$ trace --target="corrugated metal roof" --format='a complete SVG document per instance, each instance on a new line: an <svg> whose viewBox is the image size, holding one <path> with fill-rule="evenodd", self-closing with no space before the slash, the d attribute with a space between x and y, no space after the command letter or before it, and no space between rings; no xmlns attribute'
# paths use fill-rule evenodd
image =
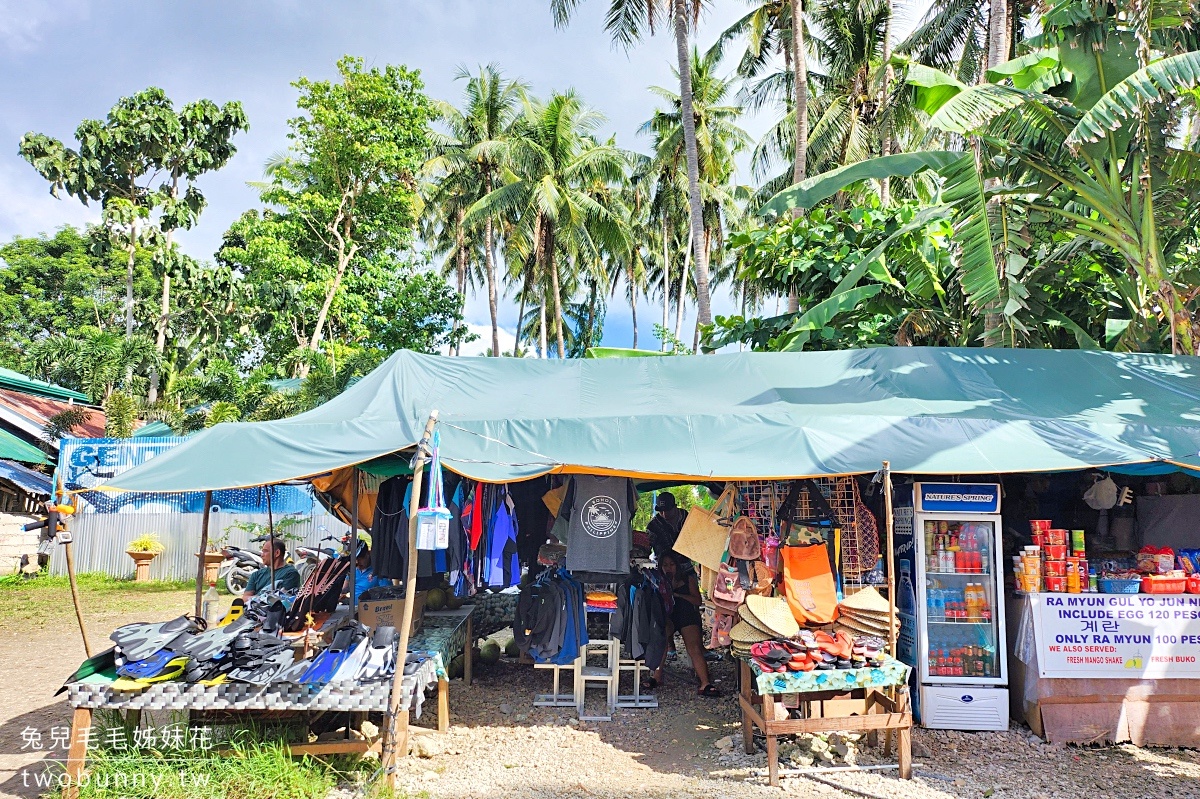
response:
<svg viewBox="0 0 1200 799"><path fill-rule="evenodd" d="M0 459L5 459L40 465L50 465L51 461L42 450L31 444L4 430L0 430Z"/></svg>
<svg viewBox="0 0 1200 799"><path fill-rule="evenodd" d="M0 406L7 408L24 418L30 423L30 428L39 432L50 418L67 409L81 407L80 405L33 395L19 391L0 388ZM105 433L105 417L102 411L95 409L88 409L88 419L71 432L80 437L103 437Z"/></svg>
<svg viewBox="0 0 1200 799"><path fill-rule="evenodd" d="M171 427L161 421L149 421L133 433L134 438L175 436L175 434Z"/></svg>
<svg viewBox="0 0 1200 799"><path fill-rule="evenodd" d="M35 471L9 460L0 460L0 478L7 479L22 489L32 494L43 496L50 496L52 487L52 481L50 476Z"/></svg>
<svg viewBox="0 0 1200 799"><path fill-rule="evenodd" d="M13 389L22 392L64 401L74 400L78 402L88 403L91 399L86 395L79 392L44 381L36 379L10 369L0 367L0 387Z"/></svg>

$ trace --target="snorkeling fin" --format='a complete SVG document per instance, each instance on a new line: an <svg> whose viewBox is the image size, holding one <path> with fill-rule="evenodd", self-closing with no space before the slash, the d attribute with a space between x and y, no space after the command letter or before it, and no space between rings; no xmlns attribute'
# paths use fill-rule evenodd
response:
<svg viewBox="0 0 1200 799"><path fill-rule="evenodd" d="M371 643L364 637L353 648L340 665L331 678L331 682L355 680L361 669L366 659L368 650Z"/></svg>
<svg viewBox="0 0 1200 799"><path fill-rule="evenodd" d="M144 679L152 677L162 672L169 662L180 655L168 649L162 649L147 658L140 660L128 662L117 670L118 676L134 679Z"/></svg>
<svg viewBox="0 0 1200 799"><path fill-rule="evenodd" d="M396 633L394 627L385 625L378 627L371 638L364 662L358 676L360 680L371 680L383 678L394 672L396 649Z"/></svg>
<svg viewBox="0 0 1200 799"><path fill-rule="evenodd" d="M86 659L64 683L62 687L56 692L56 696L66 691L71 683L77 682L96 673L111 669L115 666L115 646Z"/></svg>
<svg viewBox="0 0 1200 799"><path fill-rule="evenodd" d="M305 684L323 686L331 680L353 647L356 631L361 630L358 625L342 627L336 634L330 646L314 658L309 668L300 678L300 683Z"/></svg>
<svg viewBox="0 0 1200 799"><path fill-rule="evenodd" d="M204 621L188 615L184 615L162 623L142 623L127 625L117 629L109 637L120 650L121 657L127 662L142 660L165 648L182 635L198 632L204 629Z"/></svg>
<svg viewBox="0 0 1200 799"><path fill-rule="evenodd" d="M111 684L111 689L118 691L128 691L141 690L156 683L174 680L183 676L189 659L185 656L175 656L165 663L158 673L150 676L135 678L121 676Z"/></svg>
<svg viewBox="0 0 1200 799"><path fill-rule="evenodd" d="M236 597L232 602L229 610L221 620L217 624L218 627L224 627L241 618L245 609L245 600L240 597Z"/></svg>
<svg viewBox="0 0 1200 799"><path fill-rule="evenodd" d="M191 636L181 644L177 645L175 651L189 655L193 660L204 661L213 659L228 651L231 643L241 634L249 631L254 624L250 619L240 618L228 625L215 627L198 634Z"/></svg>

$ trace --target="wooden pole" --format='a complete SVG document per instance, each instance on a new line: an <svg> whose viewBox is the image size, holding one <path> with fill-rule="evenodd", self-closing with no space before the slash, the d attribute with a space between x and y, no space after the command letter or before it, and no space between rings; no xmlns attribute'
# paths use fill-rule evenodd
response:
<svg viewBox="0 0 1200 799"><path fill-rule="evenodd" d="M270 570L270 587L273 592L276 584L275 573L275 563L274 530L271 497L271 485L265 486L266 494L266 505L268 520L268 538L270 550L270 557L267 563Z"/></svg>
<svg viewBox="0 0 1200 799"><path fill-rule="evenodd" d="M438 411L432 410L428 419L414 458L412 489L408 508L409 520L407 571L400 632L397 648L396 667L391 690L389 713L385 732L382 762L386 776L386 784L392 791L396 789L396 764L402 748L407 750L407 711L400 727L401 735L396 732L401 702L404 665L406 660L415 603L417 562L416 538L417 526L417 512L420 506L423 472L427 457L428 446L437 420Z"/></svg>
<svg viewBox="0 0 1200 799"><path fill-rule="evenodd" d="M212 491L205 491L201 537L198 560L195 596L195 616L200 617L202 613L202 600L204 588L205 566L204 555L208 547L212 499Z"/></svg>
<svg viewBox="0 0 1200 799"><path fill-rule="evenodd" d="M893 503L893 491L890 467L890 462L885 460L882 464L882 480L884 507L888 581L889 615L889 636L890 652L895 658L897 637L895 628L896 618L896 590Z"/></svg>
<svg viewBox="0 0 1200 799"><path fill-rule="evenodd" d="M360 476L356 467L352 467L351 522L349 548L350 568L349 591L349 601L352 619L357 620L356 582L359 520L359 506Z"/></svg>
<svg viewBox="0 0 1200 799"><path fill-rule="evenodd" d="M72 542L63 543L70 590L77 621L81 634L86 655L89 659L92 654L82 610L76 575ZM52 538L57 537L59 517L57 506L53 504L54 510L49 509L52 503L48 503L47 510L47 525L48 533Z"/></svg>

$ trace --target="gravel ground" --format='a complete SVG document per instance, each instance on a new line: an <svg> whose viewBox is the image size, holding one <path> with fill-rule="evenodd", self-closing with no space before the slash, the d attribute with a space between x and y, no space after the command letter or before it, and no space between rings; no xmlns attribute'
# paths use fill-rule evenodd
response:
<svg viewBox="0 0 1200 799"><path fill-rule="evenodd" d="M741 755L739 716L733 694L734 669L731 663L718 664L713 671L727 698L716 700L698 698L686 655L668 666L667 685L658 689L658 710L623 710L611 722L579 723L572 709L532 708L531 695L549 690L550 675L506 658L494 666L478 665L472 687L456 681L451 687L452 729L446 736L419 734L418 755L403 762L401 783L410 791L439 799L461 799L517 795L524 797L641 797L778 798L782 793L765 785L765 754ZM1122 747L1092 748L1045 745L1022 726L1003 733L965 733L914 730L915 780L901 781L891 772L830 773L825 779L880 797L940 799L952 797L1001 797L1005 799L1133 799L1143 797L1200 797L1200 752ZM785 794L794 797L843 797L852 795L806 777L784 778ZM849 749L845 757L835 756L835 762L886 763L881 752L834 737L831 750ZM801 765L809 763L812 749L807 744L783 746L782 755Z"/></svg>

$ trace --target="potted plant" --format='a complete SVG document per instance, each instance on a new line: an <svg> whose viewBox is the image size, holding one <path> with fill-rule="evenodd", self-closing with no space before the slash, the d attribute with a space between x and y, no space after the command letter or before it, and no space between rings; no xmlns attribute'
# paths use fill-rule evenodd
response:
<svg viewBox="0 0 1200 799"><path fill-rule="evenodd" d="M221 535L210 539L205 552L196 554L198 558L203 558L205 574L204 581L206 585L219 581L220 566L226 558L224 550L229 541L228 529Z"/></svg>
<svg viewBox="0 0 1200 799"><path fill-rule="evenodd" d="M147 533L132 540L127 547L126 552L135 562L135 581L149 581L149 569L151 561L165 550L165 548L155 533Z"/></svg>

